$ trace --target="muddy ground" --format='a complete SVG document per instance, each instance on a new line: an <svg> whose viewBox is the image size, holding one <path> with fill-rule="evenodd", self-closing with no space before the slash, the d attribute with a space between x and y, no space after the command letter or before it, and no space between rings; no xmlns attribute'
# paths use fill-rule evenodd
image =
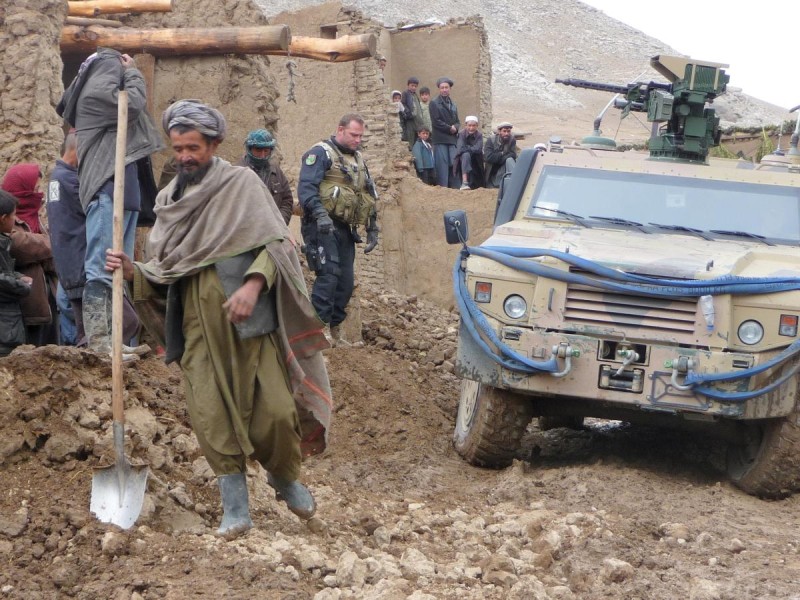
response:
<svg viewBox="0 0 800 600"><path fill-rule="evenodd" d="M465 464L450 446L459 384L451 373L457 317L417 298L365 292L361 295L365 347L331 349L327 354L336 404L329 451L305 462L303 477L319 500L318 516L303 524L268 492L263 471L251 464L249 481L255 529L232 542L213 535L220 518L219 497L213 476L199 454L185 411L178 371L151 356L125 369L129 454L150 466L149 488L140 522L126 532L96 521L89 511L92 468L110 460L110 366L89 353L67 348L22 348L0 362L0 589L0 598L70 598L120 600L206 598L334 599L345 598L404 599L600 599L800 599L800 531L798 498L767 502L746 495L727 483L721 470L721 449L683 434L595 421L582 431L530 429L517 462L505 471L482 470Z"/></svg>

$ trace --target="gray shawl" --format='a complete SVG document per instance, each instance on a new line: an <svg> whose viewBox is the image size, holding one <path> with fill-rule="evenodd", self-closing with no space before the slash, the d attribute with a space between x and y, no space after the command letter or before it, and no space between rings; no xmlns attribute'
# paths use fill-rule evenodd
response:
<svg viewBox="0 0 800 600"><path fill-rule="evenodd" d="M250 168L233 166L222 159L214 158L211 168L198 185L189 187L178 201L172 201L177 185L177 177L156 198L156 220L150 235L148 253L152 258L148 263L136 263L150 282L161 284L173 283L221 260L258 248L265 247L277 267L276 296L279 347L297 406L302 428L301 446L305 455L321 452L325 448L332 411L332 394L321 351L329 346L322 332L322 325L310 301L299 261L288 229L266 186Z"/></svg>

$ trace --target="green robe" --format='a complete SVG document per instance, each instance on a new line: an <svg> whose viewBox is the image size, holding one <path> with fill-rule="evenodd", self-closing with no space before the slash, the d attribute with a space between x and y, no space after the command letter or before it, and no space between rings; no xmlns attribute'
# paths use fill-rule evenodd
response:
<svg viewBox="0 0 800 600"><path fill-rule="evenodd" d="M253 457L275 476L291 480L297 479L301 463L299 418L289 386L285 369L279 360L274 334L241 339L221 306L227 299L214 266L210 266L180 280L185 348L180 364L184 377L186 398L193 428L206 458L217 475L243 472L246 457ZM263 293L275 282L276 266L266 251L261 251L245 275L259 273L265 277L267 285ZM134 297L145 298L150 290L134 290ZM143 277L134 280L141 285L150 287Z"/></svg>

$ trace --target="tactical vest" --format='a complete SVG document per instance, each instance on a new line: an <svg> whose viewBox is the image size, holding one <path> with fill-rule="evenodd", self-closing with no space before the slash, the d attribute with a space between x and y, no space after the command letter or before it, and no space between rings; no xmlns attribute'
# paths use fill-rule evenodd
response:
<svg viewBox="0 0 800 600"><path fill-rule="evenodd" d="M320 185L320 198L323 206L333 218L353 226L368 225L370 218L375 213L375 201L368 188L368 173L361 153L357 151L353 155L343 153L334 145L323 140L315 145L323 148L333 164L326 172L325 176Z"/></svg>

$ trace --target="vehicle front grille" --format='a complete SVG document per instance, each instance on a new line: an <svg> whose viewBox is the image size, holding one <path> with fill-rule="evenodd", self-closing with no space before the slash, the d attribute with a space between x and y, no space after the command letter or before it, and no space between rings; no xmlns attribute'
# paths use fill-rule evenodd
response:
<svg viewBox="0 0 800 600"><path fill-rule="evenodd" d="M601 290L592 287L573 284L568 287L564 315L565 322L588 326L608 327L615 326L629 330L637 330L648 337L655 335L667 335L671 337L686 335L694 336L697 300L693 298L661 298Z"/></svg>

